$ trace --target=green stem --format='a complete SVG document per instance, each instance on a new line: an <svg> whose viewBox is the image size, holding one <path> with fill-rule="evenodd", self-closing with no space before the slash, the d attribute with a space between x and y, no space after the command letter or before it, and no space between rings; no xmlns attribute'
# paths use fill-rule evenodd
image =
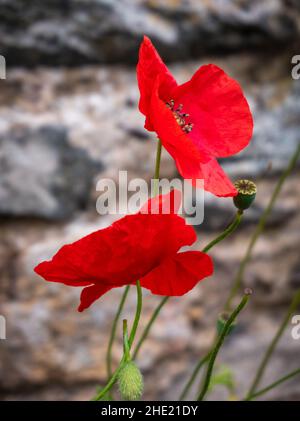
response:
<svg viewBox="0 0 300 421"><path fill-rule="evenodd" d="M272 355L276 346L292 316L300 303L300 290L298 290L296 294L295 294L287 312L277 332L269 346L259 366L256 374L248 393L246 398L247 400L249 396L253 395L263 375L270 358Z"/></svg>
<svg viewBox="0 0 300 421"><path fill-rule="evenodd" d="M140 318L142 306L142 292L139 280L136 282L137 298L137 305L136 312L131 332L128 340L129 350L131 349L136 333ZM92 400L97 401L101 400L106 394L110 392L111 389L117 380L119 373L123 366L126 361L125 355L124 354L119 364L119 365L105 386Z"/></svg>
<svg viewBox="0 0 300 421"><path fill-rule="evenodd" d="M108 382L105 386L96 396L91 399L93 401L99 401L105 397L110 391L113 386L117 380L119 373L120 372L124 362L125 362L125 358L123 357L118 367Z"/></svg>
<svg viewBox="0 0 300 421"><path fill-rule="evenodd" d="M116 335L117 327L119 319L125 304L125 302L129 292L130 287L128 284L125 289L118 307L117 312L113 321L110 337L107 352L106 359L107 373L108 379L111 377L112 373L112 349L113 345Z"/></svg>
<svg viewBox="0 0 300 421"><path fill-rule="evenodd" d="M202 252L207 253L212 247L220 242L233 232L235 231L235 230L239 225L241 221L243 213L243 211L239 210L238 210L234 219L232 223L217 237L208 244L206 245L202 251Z"/></svg>
<svg viewBox="0 0 300 421"><path fill-rule="evenodd" d="M273 209L274 205L286 179L290 174L296 165L300 155L300 144L299 144L291 158L288 165L281 175L271 197L271 198L259 221L257 226L252 236L245 255L240 265L234 281L227 301L225 305L226 310L229 310L231 307L232 301L235 296L239 290L241 286L243 279L246 267L250 260L251 259L252 251L260 235L265 228L266 222Z"/></svg>
<svg viewBox="0 0 300 421"><path fill-rule="evenodd" d="M131 349L136 333L138 326L141 314L142 306L142 290L139 279L136 283L137 299L137 305L136 312L133 324L129 338L129 345L130 349Z"/></svg>
<svg viewBox="0 0 300 421"><path fill-rule="evenodd" d="M113 321L107 352L106 359L107 372L108 380L112 375L112 350L116 335L117 326L123 309L129 292L130 286L127 285L121 298L117 312ZM161 141L158 139L157 149L156 156L155 171L154 176L155 184L154 183L155 196L158 192L158 184L160 171L160 167L162 147Z"/></svg>
<svg viewBox="0 0 300 421"><path fill-rule="evenodd" d="M210 356L210 352L204 356L204 357L199 360L190 378L186 384L179 398L179 402L180 401L184 400L187 394L194 383L200 370L202 367L208 360Z"/></svg>
<svg viewBox="0 0 300 421"><path fill-rule="evenodd" d="M123 356L124 354L125 361L129 361L131 359L130 356L130 349L128 337L128 328L127 321L125 318L123 321Z"/></svg>
<svg viewBox="0 0 300 421"><path fill-rule="evenodd" d="M156 161L155 163L154 182L153 197L155 197L158 193L158 187L160 175L160 166L161 160L162 144L159 138L157 141Z"/></svg>
<svg viewBox="0 0 300 421"><path fill-rule="evenodd" d="M230 225L217 237L208 244L202 249L202 252L207 252L213 247L232 233L234 232L239 225L242 219L243 213L242 211L238 210L234 219ZM199 372L208 359L210 354L210 352L203 357L199 360L193 371L182 392L178 400L183 400L186 396L196 379Z"/></svg>
<svg viewBox="0 0 300 421"><path fill-rule="evenodd" d="M161 309L166 303L170 297L166 296L161 300L159 304L154 311L142 334L140 338L134 351L133 356L134 360L136 358L141 347L143 343L147 337L151 328L157 317L160 312Z"/></svg>
<svg viewBox="0 0 300 421"><path fill-rule="evenodd" d="M249 401L253 399L266 393L272 389L276 387L282 383L290 379L295 376L300 374L300 368L296 370L295 370L281 378L264 388L248 396L243 400Z"/></svg>
<svg viewBox="0 0 300 421"><path fill-rule="evenodd" d="M155 321L164 305L166 304L170 297L163 297L163 298L155 309L143 332L141 337L134 352L133 356L135 359L143 343L147 337L154 322ZM224 239L229 235L237 228L241 221L242 216L242 212L238 211L235 217L233 222L226 228L222 234L212 241L206 246L204 248L201 252L206 252L212 248L215 245ZM195 378L202 365L202 363L197 372L192 374ZM193 382L192 382L188 388L187 392L188 391Z"/></svg>
<svg viewBox="0 0 300 421"><path fill-rule="evenodd" d="M232 313L225 324L223 329L217 340L215 345L210 354L209 361L205 378L203 384L202 388L197 398L198 401L202 401L204 398L208 390L214 366L215 361L219 351L229 331L232 324L235 320L238 315L245 306L249 300L250 292L245 294L239 305L237 307Z"/></svg>

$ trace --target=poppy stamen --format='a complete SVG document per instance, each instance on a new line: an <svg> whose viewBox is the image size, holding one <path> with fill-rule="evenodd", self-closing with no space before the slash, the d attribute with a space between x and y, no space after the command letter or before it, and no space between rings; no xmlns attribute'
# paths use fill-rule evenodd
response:
<svg viewBox="0 0 300 421"><path fill-rule="evenodd" d="M166 102L166 106L171 110L174 116L176 121L185 133L189 133L192 131L193 127L193 123L186 123L186 118L190 116L189 115L188 113L184 113L182 112L183 108L183 104L179 104L175 110L174 106L175 108L175 102L172 98L170 101Z"/></svg>

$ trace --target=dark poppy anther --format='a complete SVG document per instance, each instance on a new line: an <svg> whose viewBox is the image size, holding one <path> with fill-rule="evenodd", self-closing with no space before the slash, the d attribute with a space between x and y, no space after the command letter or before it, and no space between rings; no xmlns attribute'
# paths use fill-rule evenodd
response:
<svg viewBox="0 0 300 421"><path fill-rule="evenodd" d="M183 126L183 131L187 133L191 132L193 128L193 123L189 123Z"/></svg>
<svg viewBox="0 0 300 421"><path fill-rule="evenodd" d="M174 109L175 103L176 102L172 99L167 102L166 103L167 108L169 108L172 112L174 116L176 121L185 133L189 133L192 131L193 127L193 123L186 123L186 122L185 118L189 117L189 113L184 113L182 112L183 108L183 104L180 103L176 109Z"/></svg>

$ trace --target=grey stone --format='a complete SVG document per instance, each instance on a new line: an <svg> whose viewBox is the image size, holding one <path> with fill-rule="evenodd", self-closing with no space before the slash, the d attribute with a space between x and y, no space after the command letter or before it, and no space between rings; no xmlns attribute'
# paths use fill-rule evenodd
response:
<svg viewBox="0 0 300 421"><path fill-rule="evenodd" d="M120 0L116 1L100 0L75 0L53 1L45 0L41 2L33 0L1 0L0 52L6 56L10 65L63 64L76 64L102 62L136 62L136 51L143 35L151 36L167 60L177 60L194 58L204 52L220 50L231 51L257 47L261 49L267 47L274 50L291 44L299 38L299 3L295 1L270 0L210 0L203 2L196 0L169 1L161 0Z"/></svg>
<svg viewBox="0 0 300 421"><path fill-rule="evenodd" d="M7 133L0 137L0 210L1 216L18 217L38 217L53 220L63 219L72 216L75 211L84 209L88 204L94 174L102 167L91 160L85 151L70 145L67 138L67 132L63 127L55 126L45 126L38 129L18 129Z"/></svg>

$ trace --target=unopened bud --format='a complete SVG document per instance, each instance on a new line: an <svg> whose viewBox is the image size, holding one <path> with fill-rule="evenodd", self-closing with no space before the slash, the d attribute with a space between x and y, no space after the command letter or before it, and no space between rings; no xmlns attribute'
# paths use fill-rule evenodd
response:
<svg viewBox="0 0 300 421"><path fill-rule="evenodd" d="M238 192L239 193L235 196L233 198L234 203L237 208L242 211L249 208L255 199L257 191L257 187L256 187L255 183L249 180L240 180L236 182L235 181L234 185Z"/></svg>
<svg viewBox="0 0 300 421"><path fill-rule="evenodd" d="M125 400L133 401L137 400L142 396L143 390L143 378L141 372L133 361L128 361L122 368L119 374L118 379L119 390L122 398Z"/></svg>
<svg viewBox="0 0 300 421"><path fill-rule="evenodd" d="M217 321L217 325L216 327L218 335L220 335L221 334L230 315L229 313L225 312L224 312L220 314ZM234 321L230 326L229 331L228 329L227 335L229 335L232 331L235 328L236 324Z"/></svg>

